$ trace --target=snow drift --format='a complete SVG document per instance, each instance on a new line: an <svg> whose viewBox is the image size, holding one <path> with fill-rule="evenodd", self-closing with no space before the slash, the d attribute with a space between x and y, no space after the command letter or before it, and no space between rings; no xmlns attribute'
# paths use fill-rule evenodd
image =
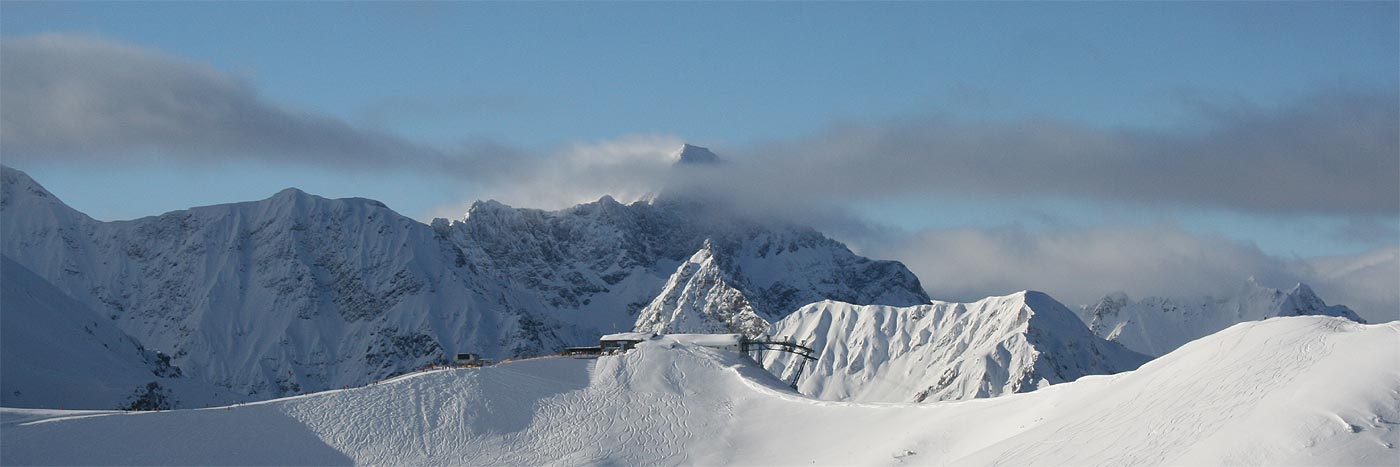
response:
<svg viewBox="0 0 1400 467"><path fill-rule="evenodd" d="M494 367L415 374L371 386L233 407L148 413L0 410L0 464L192 464L721 465L892 465L896 464L1129 465L1395 465L1400 437L1400 323L1367 325L1326 317L1293 317L1241 324L1190 344L1128 373L1084 378L1033 392L983 400L921 404L828 403L799 396L740 355L661 340L647 342L629 354L592 360L554 358L505 363Z"/></svg>

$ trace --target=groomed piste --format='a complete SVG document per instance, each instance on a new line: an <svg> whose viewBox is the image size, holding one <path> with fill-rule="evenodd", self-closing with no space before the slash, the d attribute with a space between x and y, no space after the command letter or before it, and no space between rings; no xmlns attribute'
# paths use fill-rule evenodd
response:
<svg viewBox="0 0 1400 467"><path fill-rule="evenodd" d="M420 373L368 386L237 406L158 412L109 412L0 409L0 464L326 465L353 464L587 465L997 465L1244 465L1398 465L1400 456L1400 322L1367 326L1332 317L1291 317L1241 324L1184 346L1133 371L1111 376L1092 376L1026 393L979 400L918 404L825 402L803 397L741 355L662 339L647 342L627 354L596 359L549 358L506 363L492 367Z"/></svg>

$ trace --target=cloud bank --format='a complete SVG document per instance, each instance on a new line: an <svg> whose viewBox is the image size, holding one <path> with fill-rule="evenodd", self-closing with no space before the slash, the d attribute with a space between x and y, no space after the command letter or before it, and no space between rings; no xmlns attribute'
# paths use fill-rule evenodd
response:
<svg viewBox="0 0 1400 467"><path fill-rule="evenodd" d="M1150 227L1101 227L1035 231L1019 228L930 230L868 246L862 254L904 260L936 299L971 300L1027 289L1045 290L1069 305L1091 304L1109 292L1124 291L1136 298L1149 296L1188 297L1195 295L1225 296L1240 289L1251 276L1264 286L1286 289L1299 282L1310 284L1325 300L1350 306L1369 321L1388 321L1400 318L1400 247L1383 247L1360 255L1320 258L1283 258L1266 254L1253 245L1210 235L1193 234L1169 225Z"/></svg>
<svg viewBox="0 0 1400 467"><path fill-rule="evenodd" d="M1199 112L1191 123L1163 129L1103 128L1054 119L979 122L938 115L834 126L809 137L715 149L732 162L725 170L695 170L677 177L667 159L682 139L670 136L634 136L532 153L485 141L453 148L432 147L374 128L357 127L331 117L288 109L263 99L247 81L211 67L137 46L72 35L45 35L0 42L0 132L6 158L81 163L97 160L199 162L236 158L361 170L395 169L447 174L483 184L483 193L552 207L609 194L623 199L663 190L705 192L777 214L800 211L819 204L841 204L906 196L1008 198L1058 197L1162 205L1205 206L1263 213L1397 216L1400 207L1400 93L1392 89L1324 89L1289 105L1267 108L1236 102L1225 104L1188 103Z"/></svg>
<svg viewBox="0 0 1400 467"><path fill-rule="evenodd" d="M1198 125L1164 130L1099 128L1058 120L1027 120L1011 122L967 122L941 116L901 120L879 125L853 125L832 128L816 137L738 149L735 159L746 165L739 171L699 182L703 186L727 183L726 190L760 191L747 197L786 195L792 199L832 201L914 195L951 195L1003 198L1051 196L1155 204L1220 207L1242 211L1273 213L1396 214L1400 207L1400 110L1395 92L1327 90L1282 108L1203 114Z"/></svg>
<svg viewBox="0 0 1400 467"><path fill-rule="evenodd" d="M448 151L423 145L373 128L360 128L331 117L286 109L263 99L247 81L205 65L183 60L154 50L93 38L56 34L0 41L0 130L5 159L76 163L103 162L147 162L201 163L237 158L348 169L408 168L412 170L444 171L469 177L482 167L493 168L508 150L485 143Z"/></svg>

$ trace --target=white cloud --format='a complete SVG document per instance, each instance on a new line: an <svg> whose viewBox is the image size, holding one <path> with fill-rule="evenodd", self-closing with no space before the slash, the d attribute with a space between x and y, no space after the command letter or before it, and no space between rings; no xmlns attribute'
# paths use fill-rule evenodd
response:
<svg viewBox="0 0 1400 467"><path fill-rule="evenodd" d="M180 163L199 163L244 158L267 162L362 170L391 168L440 172L468 176L498 168L512 152L507 148L485 143L468 145L448 151L419 144L377 129L356 127L335 118L287 109L263 99L249 82L211 67L137 46L81 36L52 34L0 41L0 139L4 140L4 157L12 160L81 163L100 161Z"/></svg>
<svg viewBox="0 0 1400 467"><path fill-rule="evenodd" d="M1175 128L1137 129L1096 127L1048 118L983 123L936 115L865 124L838 125L809 137L717 150L732 163L724 170L698 170L681 177L669 177L665 158L682 140L673 136L631 136L534 154L487 142L442 149L405 139L379 129L354 126L338 119L285 108L262 98L250 83L212 67L137 46L71 35L47 35L0 41L0 130L6 158L84 163L96 160L144 161L153 154L162 162L202 162L240 158L358 170L393 169L447 174L484 185L478 192L522 204L552 207L610 194L627 199L660 190L698 190L739 201L736 205L777 216L790 216L814 207L903 196L956 196L1000 199L1050 196L1160 206L1201 206L1277 214L1322 214L1396 217L1400 207L1400 110L1395 89L1325 89L1290 104L1271 108L1243 103L1222 106L1194 105L1206 109L1197 121Z"/></svg>
<svg viewBox="0 0 1400 467"><path fill-rule="evenodd" d="M513 206L546 209L559 209L596 200L608 194L624 204L655 195L669 175L676 151L684 143L679 137L664 135L629 135L614 139L572 144L546 152L541 156L522 157L515 162L510 172L482 178L478 186L473 187L473 192ZM459 217L471 200L437 209L437 213L455 213L448 218Z"/></svg>

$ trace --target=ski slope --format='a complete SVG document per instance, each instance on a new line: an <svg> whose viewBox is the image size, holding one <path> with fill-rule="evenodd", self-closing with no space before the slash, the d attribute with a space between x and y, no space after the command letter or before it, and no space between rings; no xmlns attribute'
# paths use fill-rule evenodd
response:
<svg viewBox="0 0 1400 467"><path fill-rule="evenodd" d="M1110 376L1091 376L1031 392L990 399L922 404L825 402L798 395L740 355L658 338L625 355L588 360L553 358L519 361L486 368L419 373L369 386L232 407L151 413L75 412L11 409L0 410L0 464L223 464L722 465L883 465L918 464L1151 465L1155 464L1394 465L1400 462L1400 321L1370 326L1328 317L1290 317L1241 324L1186 345L1133 371Z"/></svg>

